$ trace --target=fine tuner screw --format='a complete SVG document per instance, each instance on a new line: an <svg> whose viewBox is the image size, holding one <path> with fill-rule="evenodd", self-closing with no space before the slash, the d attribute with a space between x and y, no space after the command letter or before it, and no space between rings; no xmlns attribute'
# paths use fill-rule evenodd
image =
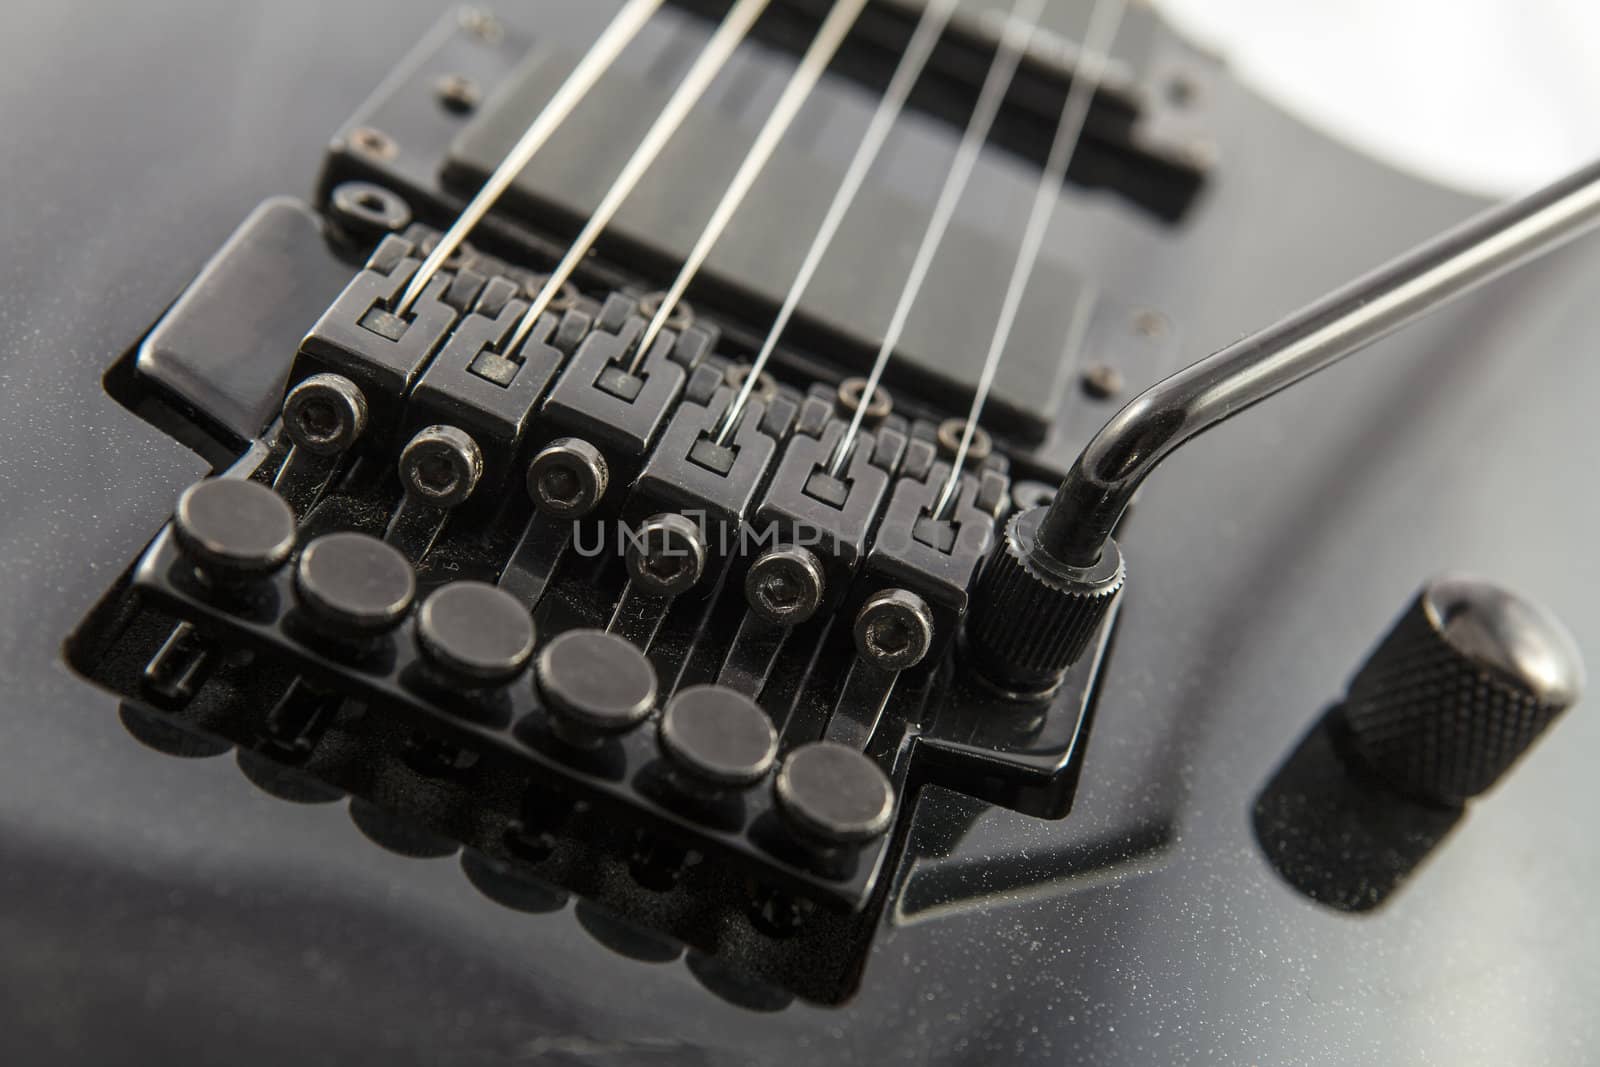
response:
<svg viewBox="0 0 1600 1067"><path fill-rule="evenodd" d="M174 512L173 528L180 549L209 583L218 587L243 586L279 571L288 561L296 544L295 514L275 491L243 478L210 478L190 486L180 497Z"/></svg>

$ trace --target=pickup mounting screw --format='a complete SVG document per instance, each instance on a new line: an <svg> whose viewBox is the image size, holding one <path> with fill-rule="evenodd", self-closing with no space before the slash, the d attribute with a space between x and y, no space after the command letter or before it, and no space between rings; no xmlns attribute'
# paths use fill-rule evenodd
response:
<svg viewBox="0 0 1600 1067"><path fill-rule="evenodd" d="M474 111L481 101L481 91L475 82L463 75L457 74L448 74L439 79L436 85L436 93L441 104L449 111L459 114L466 114Z"/></svg>
<svg viewBox="0 0 1600 1067"><path fill-rule="evenodd" d="M383 161L392 161L398 154L398 145L388 134L371 127L358 127L350 132L349 137L350 146L361 154Z"/></svg>
<svg viewBox="0 0 1600 1067"><path fill-rule="evenodd" d="M1083 390L1093 399L1108 400L1120 394L1125 387L1123 376L1116 368L1104 363L1095 363L1085 368L1082 377Z"/></svg>
<svg viewBox="0 0 1600 1067"><path fill-rule="evenodd" d="M503 38L504 29L497 17L489 10L476 7L466 7L459 12L459 23L463 29L487 43L497 43Z"/></svg>

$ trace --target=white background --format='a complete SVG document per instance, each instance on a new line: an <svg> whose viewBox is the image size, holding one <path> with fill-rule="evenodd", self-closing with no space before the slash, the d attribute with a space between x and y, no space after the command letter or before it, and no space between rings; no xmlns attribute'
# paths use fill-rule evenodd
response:
<svg viewBox="0 0 1600 1067"><path fill-rule="evenodd" d="M1155 0L1173 22L1224 56L1238 76L1286 109L1367 152L1414 172L1476 192L1506 194L1528 190L1600 155L1600 0Z"/></svg>

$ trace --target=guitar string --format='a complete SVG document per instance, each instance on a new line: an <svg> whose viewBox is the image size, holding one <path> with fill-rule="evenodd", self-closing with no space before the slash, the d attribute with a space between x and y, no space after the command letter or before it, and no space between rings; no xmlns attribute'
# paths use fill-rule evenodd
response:
<svg viewBox="0 0 1600 1067"><path fill-rule="evenodd" d="M1126 0L1096 0L1088 21L1081 50L1045 168L1024 231L1023 240L1007 287L1001 313L993 332L959 443L953 456L949 475L931 513L936 520L944 516L959 487L963 467L1022 303L1023 297L1038 258L1048 226L1058 203L1070 163L1082 139L1093 98L1104 75L1107 57L1126 10Z"/></svg>
<svg viewBox="0 0 1600 1067"><path fill-rule="evenodd" d="M637 344L628 372L637 373L650 349L762 171L857 20L869 0L836 0L747 154Z"/></svg>
<svg viewBox="0 0 1600 1067"><path fill-rule="evenodd" d="M664 2L660 0L629 0L595 41L548 102L429 253L405 289L395 310L396 315L405 315L435 275L582 100Z"/></svg>
<svg viewBox="0 0 1600 1067"><path fill-rule="evenodd" d="M951 18L957 0L928 0L911 38L874 113L797 274L787 292L778 313L718 428L714 443L724 445L750 399L767 362L771 358L859 192Z"/></svg>
<svg viewBox="0 0 1600 1067"><path fill-rule="evenodd" d="M1015 0L978 98L951 165L934 210L851 419L828 464L828 474L837 477L851 451L889 359L899 341L984 144L1026 50L1031 43L1046 0Z"/></svg>
<svg viewBox="0 0 1600 1067"><path fill-rule="evenodd" d="M720 71L725 67L758 17L763 13L771 0L737 0L643 138L604 197L518 323L504 351L508 355L518 351L541 316L592 249L593 245Z"/></svg>
<svg viewBox="0 0 1600 1067"><path fill-rule="evenodd" d="M1073 81L980 378L947 481L932 513L941 516L959 485L961 472L1051 216L1125 7L1123 0L1096 0L1077 77ZM1034 32L1043 1L1017 0L906 286L855 413L829 467L834 475L848 456L885 367L900 336L993 120ZM436 245L404 292L396 311L403 315L450 256L664 1L629 0ZM806 259L716 438L721 443L732 429L856 195L948 19L955 0L930 0ZM639 344L631 370L636 370L861 12L867 0L837 0ZM515 351L607 224L767 5L768 0L742 0L725 19L574 244L519 323L507 351Z"/></svg>

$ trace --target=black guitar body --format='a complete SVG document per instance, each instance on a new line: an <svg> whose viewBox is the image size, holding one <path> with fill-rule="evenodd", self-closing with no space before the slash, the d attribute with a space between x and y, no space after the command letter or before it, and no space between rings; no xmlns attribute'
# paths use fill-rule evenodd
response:
<svg viewBox="0 0 1600 1067"><path fill-rule="evenodd" d="M6 1063L1139 1063L1582 1062L1594 1047L1600 970L1600 853L1589 818L1600 727L1586 708L1567 715L1499 787L1465 809L1441 809L1369 789L1344 763L1333 717L1353 670L1425 578L1448 570L1481 573L1535 598L1565 620L1585 649L1600 646L1594 398L1600 395L1600 245L1581 241L1247 414L1172 460L1151 482L1119 537L1129 580L1047 784L1022 785L916 755L879 866L818 892L844 899L808 934L809 901L757 894L748 921L679 910L649 876L656 854L532 879L479 838L472 811L429 823L417 791L388 794L359 752L337 773L295 775L227 724L196 731L117 681L140 600L129 583L184 487L250 453L247 439L142 373L138 346L247 214L286 193L327 216L333 187L358 177L394 188L435 229L483 177L469 162L507 147L504 130L454 142L457 117L425 95L396 106L398 160L350 144L364 101L434 81L400 60L471 32L430 2L25 4L12 11L0 49L5 211L0 212L0 501L0 1043ZM1049 269L1096 299L1080 365L1033 411L1026 369L1000 387L994 424L1016 480L1052 483L1121 399L1479 209L1480 201L1412 178L1331 141L1260 99L1143 9L1135 9L1149 76L1172 88L1137 157L1104 147L1074 171L1044 250ZM957 224L1004 247L1015 242L1041 156L1014 115L986 154ZM615 4L543 0L504 12L503 54L586 47ZM838 330L813 315L775 370L799 394L871 359L844 303ZM733 352L746 353L769 319L760 278L715 276L690 294ZM925 206L960 129L931 97L914 106L898 192ZM886 379L911 413L959 414L980 354L963 338L952 385L936 358ZM1004 279L976 268L938 283L949 320L911 338L926 345L971 318L983 338ZM670 281L672 257L613 243L579 285L587 293ZM488 242L498 257L562 247L576 216L518 200L532 238ZM770 103L790 50L778 25L740 68L750 98ZM867 73L829 76L840 114L865 115L883 79ZM1023 327L1048 338L1065 292L1037 294ZM453 144L443 201L400 186L402 170L439 182L438 158ZM509 79L473 106L527 119ZM241 300L234 325L246 337L282 309ZM339 286L357 273L372 243L328 256ZM707 3L657 16L704 37ZM787 219L766 240L809 239L812 223ZM855 277L847 290L897 289L898 278ZM726 181L732 160L706 161L708 189Z"/></svg>

